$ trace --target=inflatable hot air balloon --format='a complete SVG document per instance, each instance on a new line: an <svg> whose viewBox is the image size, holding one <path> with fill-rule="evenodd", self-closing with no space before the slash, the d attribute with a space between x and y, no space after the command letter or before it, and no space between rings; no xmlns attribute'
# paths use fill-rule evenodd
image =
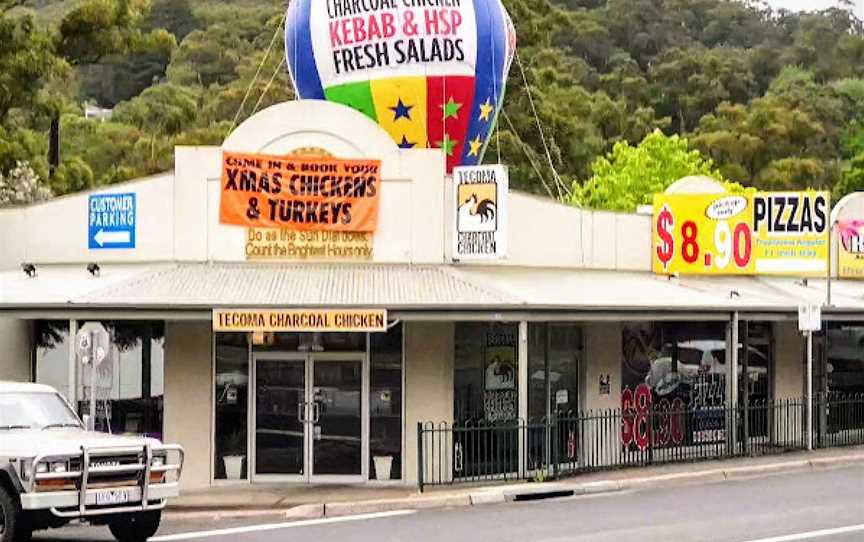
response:
<svg viewBox="0 0 864 542"><path fill-rule="evenodd" d="M298 96L304 99L324 99L346 105L363 112L385 129L401 148L440 147L446 153L448 173L456 166L477 164L481 161L502 103L507 76L515 51L516 41L512 22L500 0L293 0L287 11L285 45L290 73Z"/></svg>

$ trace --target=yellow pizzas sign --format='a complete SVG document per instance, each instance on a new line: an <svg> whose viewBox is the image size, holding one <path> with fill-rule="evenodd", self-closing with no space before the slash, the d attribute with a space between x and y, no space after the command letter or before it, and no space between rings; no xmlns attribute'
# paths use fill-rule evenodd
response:
<svg viewBox="0 0 864 542"><path fill-rule="evenodd" d="M822 276L827 273L829 237L829 195L825 192L761 192L738 195L726 194L690 194L656 195L654 201L652 267L655 273L661 274Z"/></svg>
<svg viewBox="0 0 864 542"><path fill-rule="evenodd" d="M355 310L351 309L341 310L267 310L245 309L216 309L213 313L213 330L220 332L385 332L387 328L387 311L382 309Z"/></svg>

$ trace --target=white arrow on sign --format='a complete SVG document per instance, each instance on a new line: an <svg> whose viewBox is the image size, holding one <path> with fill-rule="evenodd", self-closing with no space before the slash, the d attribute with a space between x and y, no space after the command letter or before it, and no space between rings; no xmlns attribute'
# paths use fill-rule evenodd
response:
<svg viewBox="0 0 864 542"><path fill-rule="evenodd" d="M131 239L129 231L115 231L107 232L102 229L100 229L93 238L100 247L106 244L129 244Z"/></svg>

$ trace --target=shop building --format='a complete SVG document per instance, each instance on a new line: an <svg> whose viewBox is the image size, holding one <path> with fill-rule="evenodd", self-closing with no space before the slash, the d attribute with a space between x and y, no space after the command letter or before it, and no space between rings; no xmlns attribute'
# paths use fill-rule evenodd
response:
<svg viewBox="0 0 864 542"><path fill-rule="evenodd" d="M798 328L799 304L823 305L828 291L824 279L658 276L651 272L652 216L583 210L512 190L501 210L507 219L507 257L478 263L453 260L453 226L458 208L441 150L401 150L384 130L356 111L328 102L300 101L273 106L242 123L220 147L178 147L174 172L0 212L0 378L50 383L86 411L92 394L97 395L96 424L107 430L156 434L184 446L188 458L183 483L189 488L231 483L440 483L480 474L531 476L561 450L563 463L595 460L596 466L612 465L627 455L646 426L625 409L638 413L640 384L656 390L678 378L696 379L686 398L669 396L667 411L701 405L773 405L771 410L745 413L750 434L779 445L804 435L802 402L785 414L775 407L782 400L802 400L806 391L806 348ZM375 233L351 235L249 229L219 222L223 151L280 156L312 155L381 160L380 208ZM836 279L831 286L831 305L822 309L828 332L816 337L817 359L816 390L864 391L864 308L859 283ZM94 369L79 362L74 337L85 322L102 322L113 334L106 362ZM721 448L740 434L708 420L685 439L692 448L701 439ZM245 331L250 315L280 315L280 327ZM345 331L309 331L308 322L320 317L338 319ZM508 427L490 444L477 445L475 427ZM550 433L548 419L573 418L581 427L562 425ZM483 466L495 452L506 459L490 470ZM629 436L619 430L622 420L637 423Z"/></svg>

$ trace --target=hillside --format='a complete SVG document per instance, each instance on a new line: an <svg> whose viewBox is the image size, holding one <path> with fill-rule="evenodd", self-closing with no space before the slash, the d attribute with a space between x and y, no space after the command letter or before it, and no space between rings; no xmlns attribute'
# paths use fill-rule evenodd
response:
<svg viewBox="0 0 864 542"><path fill-rule="evenodd" d="M535 120L519 63L513 65L499 133L486 156L510 164L515 187L565 198L593 174L592 164L619 142L638 143L655 129L684 136L729 180L769 189L828 188L839 194L864 186L864 35L860 21L839 9L811 15L772 12L760 6L722 0L504 0L517 27L521 63L538 114ZM52 110L61 113L62 166L48 182L56 195L172 168L174 144L218 144L234 122L272 103L293 98L278 36L267 54L285 7L281 3L247 0L239 2L156 0L149 6L141 0L101 0L63 1L33 0L3 14L3 25L12 28L32 14L37 28L56 45L45 45L46 62L63 64L32 77L32 104L14 103L0 111L0 172L10 170L19 159L29 161L39 175L48 178L47 131ZM83 119L81 105L86 100L115 110L111 122ZM94 38L87 17L97 17L106 28ZM0 67L9 62L15 44L0 51ZM0 77L0 107L4 86L13 87L11 68L7 78ZM123 46L102 47L101 39L112 45L116 36L126 36ZM122 14L107 23L101 19L106 12Z"/></svg>

